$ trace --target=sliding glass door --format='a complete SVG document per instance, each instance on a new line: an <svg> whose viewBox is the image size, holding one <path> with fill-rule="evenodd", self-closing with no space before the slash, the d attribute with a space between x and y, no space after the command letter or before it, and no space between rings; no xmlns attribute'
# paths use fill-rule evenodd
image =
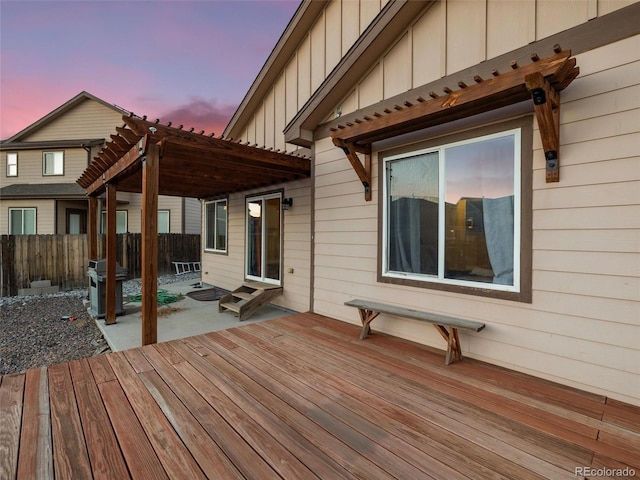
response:
<svg viewBox="0 0 640 480"><path fill-rule="evenodd" d="M282 227L281 193L259 196L247 198L246 203L246 275L248 279L270 283L280 284L281 276Z"/></svg>

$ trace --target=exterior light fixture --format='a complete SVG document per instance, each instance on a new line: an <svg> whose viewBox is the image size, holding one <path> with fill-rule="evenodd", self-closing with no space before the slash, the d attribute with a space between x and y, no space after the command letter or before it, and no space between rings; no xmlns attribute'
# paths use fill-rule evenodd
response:
<svg viewBox="0 0 640 480"><path fill-rule="evenodd" d="M290 197L288 198L283 198L282 203L282 209L284 210L288 210L292 207L293 203L293 199Z"/></svg>

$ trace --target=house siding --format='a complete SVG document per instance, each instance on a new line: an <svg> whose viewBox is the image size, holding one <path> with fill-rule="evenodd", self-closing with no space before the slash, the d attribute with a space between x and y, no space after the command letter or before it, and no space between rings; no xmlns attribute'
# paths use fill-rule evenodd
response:
<svg viewBox="0 0 640 480"><path fill-rule="evenodd" d="M95 101L84 101L62 116L53 120L21 140L32 142L40 141L66 139L79 139L102 138L108 137L108 133L115 133L115 126L122 126L122 113L107 107Z"/></svg>
<svg viewBox="0 0 640 480"><path fill-rule="evenodd" d="M549 36L631 4L635 0L566 2L525 0L514 2L506 2L502 0L445 0L429 5L410 27L383 52L379 60L336 107L340 106L343 115L371 105L370 98L386 99L403 92L423 85ZM551 52L536 52L543 56ZM560 46L564 48L571 48L570 44Z"/></svg>
<svg viewBox="0 0 640 480"><path fill-rule="evenodd" d="M8 235L9 221L9 210L15 208L36 208L36 234L48 234L54 232L56 215L55 208L55 202L48 200L41 200L29 199L27 200L3 200L0 205L0 225L2 225L4 233Z"/></svg>
<svg viewBox="0 0 640 480"><path fill-rule="evenodd" d="M261 104L241 129L241 140L269 148L291 151L295 151L298 147L285 143L283 130L316 89L333 69L387 2L375 0L331 0L327 5L285 66Z"/></svg>
<svg viewBox="0 0 640 480"><path fill-rule="evenodd" d="M82 175L91 160L99 151L102 146L94 146L89 154L84 148L63 148L11 150L11 143L6 143L0 153L2 164L0 171L0 187L15 184L72 184ZM39 127L36 123L33 131L25 129L25 133L14 138L13 142L38 142L64 140L94 140L103 139L108 143L111 134L115 134L117 126L123 125L122 112L87 96L57 115L45 120ZM36 202L42 206L46 205L46 212L52 212L49 219L45 220L38 212L38 234L64 233L66 229L65 207L87 210L89 204L81 199L70 203L63 202L52 199L43 199ZM117 210L127 210L128 232L141 232L141 195L127 192L117 192L118 201ZM170 225L171 233L183 233L183 202L181 198L159 196L159 210L170 210ZM43 175L43 155L44 151L64 151L64 175ZM199 233L199 200L191 199L185 203L187 217L184 222L191 233ZM6 161L7 153L13 151L18 153L18 176L7 177ZM4 217L0 217L0 233L8 234L8 225L7 214L9 206L14 206L15 202L11 200L0 199L0 207L4 212Z"/></svg>
<svg viewBox="0 0 640 480"><path fill-rule="evenodd" d="M283 246L282 275L283 295L275 299L272 303L294 311L306 311L310 310L311 223L310 218L311 212L310 179L272 186L269 190L254 190L231 195L228 200L228 248L226 254L211 253L204 250L205 241L202 242L202 280L206 283L230 290L239 287L244 280L245 244L245 197L284 189L283 196L293 198L293 208L283 212ZM202 222L202 239L206 237L204 216Z"/></svg>
<svg viewBox="0 0 640 480"><path fill-rule="evenodd" d="M378 256L377 151L374 155L373 201L364 203L361 185L341 151L328 138L315 142L316 182L314 312L358 323L357 313L342 303L357 296L484 322L488 326L480 334L460 334L465 355L640 405L640 364L637 357L640 340L640 110L637 97L640 80L640 35L576 56L582 73L562 95L561 120L561 183L545 183L544 160L538 129L534 126L533 177L533 249L532 304L528 304L376 282ZM375 329L442 349L442 339L431 326L417 322L382 315L375 323Z"/></svg>
<svg viewBox="0 0 640 480"><path fill-rule="evenodd" d="M334 147L325 124L317 127L313 144L313 177L294 200L294 209L286 213L301 212L295 223L288 215L285 220L285 270L294 265L295 280L285 275L283 305L302 311L306 302L290 303L294 291L311 300L312 311L358 325L358 313L343 302L357 297L485 322L487 328L478 334L460 334L464 355L640 405L640 365L637 358L640 341L640 90L640 40L637 36L576 55L581 74L561 95L560 184L545 183L545 162L532 105L528 118L533 126L532 214L531 251L531 299L529 303L395 284L378 282L380 210L379 205L378 151L372 151L372 201L364 201L363 187L341 149ZM499 0L444 0L425 4L425 8L397 38L389 40L362 76L341 78L342 99L332 105L317 99L326 122L355 111L488 61L631 4L634 0L569 2L530 0L507 2ZM329 1L293 54L259 105L241 128L243 140L267 146L282 145L280 121L289 124L387 2ZM204 281L227 288L238 286L244 270L244 194L230 197L229 255L203 254ZM425 323L382 315L374 323L373 329L442 349L444 344L436 329ZM309 198L309 212L298 209L306 204L301 198ZM552 53L550 45L547 51L536 52L542 57ZM298 147L285 144L287 151Z"/></svg>

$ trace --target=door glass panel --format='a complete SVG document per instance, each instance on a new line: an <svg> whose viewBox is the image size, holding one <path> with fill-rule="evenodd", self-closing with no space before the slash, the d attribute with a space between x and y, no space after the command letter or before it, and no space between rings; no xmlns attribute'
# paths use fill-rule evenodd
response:
<svg viewBox="0 0 640 480"><path fill-rule="evenodd" d="M281 230L280 225L280 198L272 198L265 201L265 268L265 277L274 280L280 280L280 234Z"/></svg>
<svg viewBox="0 0 640 480"><path fill-rule="evenodd" d="M246 276L255 280L276 283L281 280L281 267L280 263L281 255L281 199L279 195L251 199L247 201L247 231Z"/></svg>
<svg viewBox="0 0 640 480"><path fill-rule="evenodd" d="M248 202L247 207L247 276L262 277L262 262L261 258L262 244L262 200L258 200Z"/></svg>

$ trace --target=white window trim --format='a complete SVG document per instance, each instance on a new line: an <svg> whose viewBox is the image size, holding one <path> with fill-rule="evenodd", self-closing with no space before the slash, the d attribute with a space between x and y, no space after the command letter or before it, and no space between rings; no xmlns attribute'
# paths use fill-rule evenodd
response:
<svg viewBox="0 0 640 480"><path fill-rule="evenodd" d="M204 252L221 253L227 253L229 237L228 233L229 215L229 206L228 199L224 198L205 202L204 215ZM215 204L216 208L218 203L223 203L226 205L227 217L225 224L225 236L226 240L224 249L214 248L207 248L207 240L209 228L208 223L207 209L207 205L211 204ZM214 237L215 239L217 236L217 230L216 231ZM214 227L214 229L217 229L217 223Z"/></svg>
<svg viewBox="0 0 640 480"><path fill-rule="evenodd" d="M26 210L30 210L34 212L34 234L37 234L37 209L34 207L10 207L9 210L8 225L8 229L9 235L29 235L24 233L24 213ZM16 233L11 231L11 217L13 211L22 211L22 232Z"/></svg>
<svg viewBox="0 0 640 480"><path fill-rule="evenodd" d="M463 287L512 292L520 292L521 264L521 209L522 195L521 188L522 148L521 127L491 134L479 136L456 142L443 144L437 147L417 150L384 158L382 171L385 175L382 182L383 196L382 273L382 277L401 279L409 279L427 283L436 283ZM388 266L388 197L387 162L430 153L438 152L439 170L439 219L445 219L445 158L444 151L448 148L502 137L512 135L515 139L514 146L514 269L513 276L515 285L511 286L465 280L448 279L444 277L445 239L446 234L444 221L439 222L438 229L438 275L415 274L389 271Z"/></svg>
<svg viewBox="0 0 640 480"><path fill-rule="evenodd" d="M6 156L6 176L9 177L17 177L18 175L18 153L16 152L8 152ZM10 173L10 169L11 165L15 167L15 173L13 174ZM10 163L10 157L13 157L13 162Z"/></svg>
<svg viewBox="0 0 640 480"><path fill-rule="evenodd" d="M42 158L42 172L43 176L63 176L64 174L64 166L65 160L64 155L64 151L60 150L56 150L58 151L43 151ZM60 173L47 173L46 170L46 154L48 154L49 153L53 154L60 153L62 156L62 172Z"/></svg>

